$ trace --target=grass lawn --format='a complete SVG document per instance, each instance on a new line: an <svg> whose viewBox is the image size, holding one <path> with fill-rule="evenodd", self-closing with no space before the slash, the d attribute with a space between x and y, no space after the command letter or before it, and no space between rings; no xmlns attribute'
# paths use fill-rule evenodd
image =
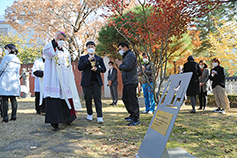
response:
<svg viewBox="0 0 237 158"><path fill-rule="evenodd" d="M6 123L0 123L0 157L38 157L42 158L53 157L58 157L62 158L66 157L91 158L95 157L108 158L134 157L138 150L152 118L152 115L146 114L140 114L141 124L134 127L129 127L124 119L128 115L120 99L118 106L109 106L110 100L103 100L103 111L105 124L100 125L96 123L96 116L94 116L94 120L91 122L85 119L86 115L86 109L84 108L78 112L78 118L74 121L72 126L60 125L58 133L51 130L50 125L44 124L44 115L35 115L34 102L23 103L19 103L19 109L17 115L17 121ZM195 114L189 113L192 107L187 105L182 107L180 111L166 147L170 149L178 147L182 148L196 157L201 158L218 158L220 157L237 158L237 129L236 125L237 121L237 109L233 108L230 112L225 115L212 112L215 107L209 107L204 111L199 111ZM1 150L7 145L22 139L29 139L37 142L41 142L42 145L33 150L19 150L21 149L5 151ZM73 144L68 148L72 149L70 152L56 151L51 148L56 145L64 144L65 143ZM144 108L139 109L144 111Z"/></svg>

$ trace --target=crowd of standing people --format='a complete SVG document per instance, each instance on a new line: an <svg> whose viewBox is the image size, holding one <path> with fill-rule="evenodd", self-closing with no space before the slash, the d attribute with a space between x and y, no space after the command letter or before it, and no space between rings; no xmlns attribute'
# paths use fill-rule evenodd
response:
<svg viewBox="0 0 237 158"><path fill-rule="evenodd" d="M58 31L52 41L45 45L40 59L35 60L32 70L32 76L35 77L35 109L37 114L45 113L45 123L50 123L54 131L59 130L59 123L70 125L77 118L76 111L82 107L76 86L71 63L71 56L65 46L66 36L64 32ZM123 60L121 61L117 59L108 63L109 67L107 79L113 101L110 105L117 106L118 98L117 84L118 86L117 75L119 69L122 73L123 90L122 99L129 116L124 118L128 122L127 126L135 126L140 124L140 114L137 94L138 78L140 78L142 86L145 103L145 110L141 112L144 114L154 114L156 105L154 97L153 88L154 79L152 76L154 65L149 59L149 54L145 53L142 54L142 65L138 68L136 55L131 50L127 42L122 42L118 44L118 53L122 56ZM207 63L203 60L196 64L194 56L190 55L187 60L188 62L179 67L179 73L193 72L193 74L186 94L190 99L192 107L191 113L197 113L195 108L198 94L200 107L199 110L205 110L207 105L207 92L210 91L210 81L213 81L211 85L217 106L214 112L219 112L225 115L225 110L229 109L229 102L225 90L225 72L224 68L220 66L220 60L215 57L212 61L213 68L209 71ZM96 111L97 123L100 124L104 123L103 117L101 97L101 88L103 85L101 74L106 72L106 68L103 59L95 53L96 49L96 44L92 41L86 42L86 50L87 54L80 57L78 65L78 70L82 73L81 84L83 90L87 114L86 120L93 121L92 99L93 99ZM16 97L20 96L20 79L19 75L20 65L20 61L17 56L18 51L14 44L9 44L5 46L5 54L0 66L0 96L2 97L1 114L3 118L2 122L8 122L8 98L10 98L12 109L11 120L16 120L17 104ZM115 62L118 68L115 68Z"/></svg>
<svg viewBox="0 0 237 158"><path fill-rule="evenodd" d="M213 67L210 72L208 69L208 65L204 60L200 60L199 63L196 63L194 57L191 55L187 58L188 62L184 64L183 73L188 72L192 72L193 74L190 82L188 87L186 95L189 96L191 103L192 107L192 111L189 112L194 113L196 113L195 107L196 103L196 97L198 94L199 98L199 103L200 105L199 110L205 110L207 105L207 92L211 90L210 87L210 82L211 80L211 85L216 104L218 108L212 111L224 114L225 114L227 109L228 111L230 107L228 98L226 93L225 86L225 78L226 76L224 68L220 66L220 59L216 58L212 59L212 63Z"/></svg>

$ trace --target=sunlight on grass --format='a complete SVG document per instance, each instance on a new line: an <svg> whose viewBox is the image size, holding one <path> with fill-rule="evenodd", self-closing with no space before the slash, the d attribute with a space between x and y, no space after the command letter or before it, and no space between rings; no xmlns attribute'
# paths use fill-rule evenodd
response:
<svg viewBox="0 0 237 158"><path fill-rule="evenodd" d="M33 141L40 141L45 143L36 149L25 152L25 150L0 151L0 155L4 157L34 157L66 157L95 158L99 157L108 158L117 158L124 157L133 158L138 151L144 137L148 128L153 115L145 114L141 114L140 117L141 124L134 127L127 126L128 122L123 119L128 116L126 109L120 99L119 106L110 106L111 100L103 100L103 110L104 124L97 124L96 119L96 112L93 104L94 117L93 115L93 121L86 120L86 109L84 108L78 111L77 117L72 126L60 125L60 129L57 133L52 131L50 125L44 123L44 115L35 115L34 102L19 102L17 117L17 121L0 124L0 135L5 137L1 137L0 148L14 141L17 141L23 139L29 139ZM237 121L237 113L233 112L225 115L211 112L213 108L208 108L204 111L199 111L195 114L189 113L191 106L182 106L166 146L169 149L180 147L198 158L217 158L222 157L235 158L237 154L237 129L236 125ZM51 151L49 147L65 143L74 143L72 152L69 152ZM46 136L40 135L42 131ZM144 110L143 106L140 110ZM9 109L9 116L11 112Z"/></svg>

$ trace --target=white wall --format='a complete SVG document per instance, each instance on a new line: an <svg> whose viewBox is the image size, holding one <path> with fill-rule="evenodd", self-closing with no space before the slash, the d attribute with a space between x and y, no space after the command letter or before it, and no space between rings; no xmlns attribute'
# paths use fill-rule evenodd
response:
<svg viewBox="0 0 237 158"><path fill-rule="evenodd" d="M106 98L110 98L111 97L110 92L110 90L108 86L107 87L108 83L107 76L108 76L108 72L109 68L108 69L108 64L110 60L107 56L103 58L106 69L107 69L105 73L104 74L104 84L103 82L104 86L104 97Z"/></svg>

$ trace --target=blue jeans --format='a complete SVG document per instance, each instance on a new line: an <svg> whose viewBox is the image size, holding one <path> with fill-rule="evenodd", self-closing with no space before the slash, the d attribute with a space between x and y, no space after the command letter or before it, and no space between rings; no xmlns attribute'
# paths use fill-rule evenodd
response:
<svg viewBox="0 0 237 158"><path fill-rule="evenodd" d="M152 90L152 88L147 84L149 83L144 83L146 84L142 84L143 89L143 93L145 101L145 105L146 109L144 110L149 111L150 111L154 112L155 104L154 96ZM153 83L150 83L152 86L153 88Z"/></svg>

